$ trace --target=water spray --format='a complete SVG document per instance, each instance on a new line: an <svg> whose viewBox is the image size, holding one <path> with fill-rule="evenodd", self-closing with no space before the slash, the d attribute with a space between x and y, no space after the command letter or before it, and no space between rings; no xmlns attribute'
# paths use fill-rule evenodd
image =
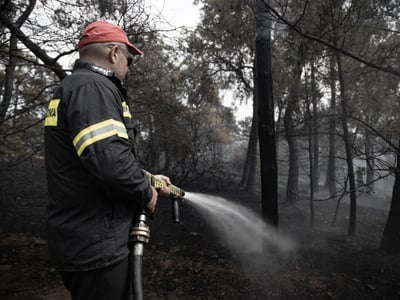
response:
<svg viewBox="0 0 400 300"><path fill-rule="evenodd" d="M295 243L292 239L277 231L277 229L265 223L260 216L245 206L227 200L221 197L195 193L187 193L187 202L198 209L206 219L211 220L210 224L215 230L223 241L227 243L230 249L247 261L257 255L254 254L265 254L265 251L272 250L282 253L292 250L296 247Z"/></svg>
<svg viewBox="0 0 400 300"><path fill-rule="evenodd" d="M184 198L185 192L181 189L173 185L168 185L162 180L152 175L151 173L144 171L152 186L157 190L165 187L169 188L172 202L172 217L174 223L179 223L180 219L179 212L179 201L185 200L203 212L205 217L212 220L212 224L216 230L235 252L246 255L242 256L247 261L256 257L254 254L262 254L265 245L272 247L281 252L285 252L294 249L296 246L293 240L277 232L276 229L269 226L256 214L244 206L228 201L224 198L201 194L193 193L187 193L188 198ZM144 245L148 243L150 236L150 229L147 223L148 218L152 216L146 209L140 211L136 217L136 221L130 232L130 242L132 262L133 278L133 292L134 300L143 300L142 279L142 261ZM265 255L262 260L265 261Z"/></svg>

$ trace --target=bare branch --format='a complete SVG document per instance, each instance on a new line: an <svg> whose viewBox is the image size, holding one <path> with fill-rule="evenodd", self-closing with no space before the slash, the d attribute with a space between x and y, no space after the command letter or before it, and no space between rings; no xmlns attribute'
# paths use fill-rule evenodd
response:
<svg viewBox="0 0 400 300"><path fill-rule="evenodd" d="M66 72L63 69L59 64L56 59L54 59L47 55L47 53L30 39L29 37L24 34L18 26L18 24L13 23L10 19L5 10L0 10L0 20L10 31L13 35L17 38L30 50L40 59L61 79L67 76ZM36 1L31 0L30 4ZM22 22L22 16L21 19Z"/></svg>
<svg viewBox="0 0 400 300"><path fill-rule="evenodd" d="M400 70L391 68L386 66L379 65L366 60L352 53L347 51L340 47L338 47L331 43L325 40L302 31L297 25L297 23L293 24L283 16L276 10L271 6L265 0L261 0L268 11L279 20L286 24L290 28L302 36L310 40L315 41L328 47L344 55L352 58L357 61L370 67L381 71L395 75L400 77Z"/></svg>

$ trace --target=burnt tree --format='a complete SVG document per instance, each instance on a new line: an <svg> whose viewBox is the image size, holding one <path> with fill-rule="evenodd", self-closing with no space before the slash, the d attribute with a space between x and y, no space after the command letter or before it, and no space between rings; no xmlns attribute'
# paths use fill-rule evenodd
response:
<svg viewBox="0 0 400 300"><path fill-rule="evenodd" d="M260 159L261 181L262 213L264 220L273 225L278 226L279 220L277 194L277 169L276 150L274 112L274 107L272 81L271 37L271 32L267 15L268 11L265 5L265 1L258 0L256 1L251 1L251 6L255 17L256 29L256 85L255 87L258 98L258 122Z"/></svg>

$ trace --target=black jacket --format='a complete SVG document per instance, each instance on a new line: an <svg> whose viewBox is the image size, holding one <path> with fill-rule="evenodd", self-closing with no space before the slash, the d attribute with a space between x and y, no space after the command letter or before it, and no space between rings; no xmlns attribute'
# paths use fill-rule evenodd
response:
<svg viewBox="0 0 400 300"><path fill-rule="evenodd" d="M111 71L82 61L78 61L72 74L64 79L55 91L53 98L50 102L45 123L45 153L49 200L47 211L48 242L50 255L56 267L62 271L79 271L95 269L113 264L125 258L129 252L127 246L129 230L135 213L139 207L145 207L151 198L152 194L148 179L144 177L135 157L133 143L135 133L132 124L131 115L124 99L124 91L120 82Z"/></svg>

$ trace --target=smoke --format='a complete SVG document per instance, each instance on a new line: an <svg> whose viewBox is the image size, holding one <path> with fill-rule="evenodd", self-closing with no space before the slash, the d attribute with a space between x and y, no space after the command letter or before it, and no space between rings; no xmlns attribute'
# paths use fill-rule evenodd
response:
<svg viewBox="0 0 400 300"><path fill-rule="evenodd" d="M186 196L190 204L198 208L204 217L210 221L210 225L214 228L223 243L226 243L229 248L241 261L242 265L247 266L256 264L259 267L268 263L272 255L276 258L276 256L286 253L291 250L295 249L296 246L293 240L281 234L274 228L268 225L257 215L249 209L241 205L232 202L220 197L195 193L187 193Z"/></svg>

